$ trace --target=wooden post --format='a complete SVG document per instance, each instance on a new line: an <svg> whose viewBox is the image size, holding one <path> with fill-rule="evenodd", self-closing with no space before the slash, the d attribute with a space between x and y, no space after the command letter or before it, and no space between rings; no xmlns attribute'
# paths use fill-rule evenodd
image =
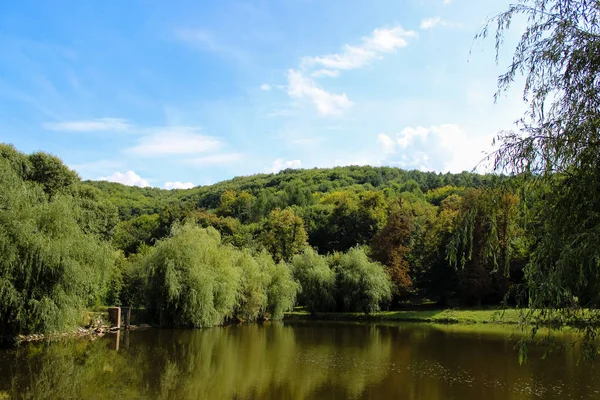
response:
<svg viewBox="0 0 600 400"><path fill-rule="evenodd" d="M108 310L109 320L111 324L111 328L115 328L120 329L121 315L121 311L120 307L109 307Z"/></svg>
<svg viewBox="0 0 600 400"><path fill-rule="evenodd" d="M129 307L121 307L122 314L123 318L123 324L126 330L127 329L130 327L131 312L131 308Z"/></svg>
<svg viewBox="0 0 600 400"><path fill-rule="evenodd" d="M118 351L120 347L120 336L121 332L120 330L116 332L114 342L111 343L110 347L113 351L114 350Z"/></svg>

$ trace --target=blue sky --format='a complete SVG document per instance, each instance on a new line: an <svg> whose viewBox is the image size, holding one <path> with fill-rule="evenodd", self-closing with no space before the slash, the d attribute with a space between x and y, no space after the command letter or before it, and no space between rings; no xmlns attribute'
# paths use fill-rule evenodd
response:
<svg viewBox="0 0 600 400"><path fill-rule="evenodd" d="M508 64L510 49L501 55L498 67L494 61L493 40L474 42L473 38L487 17L506 9L508 0L390 0L156 1L22 1L0 2L0 142L13 143L21 152L46 151L59 156L85 179L106 179L123 183L171 188L210 184L239 175L278 171L284 168L330 167L337 165L388 165L411 169L458 172L472 169L491 147L491 141L500 129L509 129L524 109L518 88L493 102L496 79ZM515 31L507 40L512 43L519 32Z"/></svg>

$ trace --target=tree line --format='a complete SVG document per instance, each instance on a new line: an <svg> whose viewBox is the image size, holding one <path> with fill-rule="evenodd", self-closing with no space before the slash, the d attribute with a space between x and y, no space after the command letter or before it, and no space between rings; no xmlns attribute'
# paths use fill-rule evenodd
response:
<svg viewBox="0 0 600 400"><path fill-rule="evenodd" d="M25 155L9 145L0 145L0 161L2 197L0 246L3 250L0 298L3 333L61 330L76 324L84 308L100 305L125 305L144 308L152 321L165 326L211 326L234 320L251 321L268 318L277 319L298 304L311 311L352 311L368 313L395 306L409 298L430 298L442 304L497 304L514 281L493 274L495 265L480 255L466 257L460 269L452 266L447 250L466 215L489 189L442 186L423 193L420 184L413 179L381 189L356 185L297 197L284 209L274 206L262 217L263 198L287 196L307 189L298 179L288 179L298 185L294 190L278 176L324 174L328 170L288 171L269 177L280 184L260 182L266 188L253 194L245 190L203 188L205 197L210 189L221 194L215 208L201 208L196 191L163 191L156 189L134 188L103 182L84 182L58 158L43 152ZM356 182L373 171L386 175L392 169L336 168L334 179L340 179L344 171ZM137 215L120 213L119 206L130 199L146 204L148 212ZM507 236L515 230L514 208L518 201L506 197L507 215ZM514 251L516 238L505 236L501 245L510 256L526 252L521 248ZM265 180L264 175L244 180L249 188L254 179ZM422 174L437 177L440 186L442 174ZM480 182L490 178L464 179Z"/></svg>

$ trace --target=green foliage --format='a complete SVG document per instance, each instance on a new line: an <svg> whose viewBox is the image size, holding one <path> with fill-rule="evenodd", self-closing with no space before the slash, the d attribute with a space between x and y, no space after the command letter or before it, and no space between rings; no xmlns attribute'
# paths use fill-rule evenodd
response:
<svg viewBox="0 0 600 400"><path fill-rule="evenodd" d="M305 306L307 310L312 312L319 311L331 311L335 310L335 300L334 295L335 283L335 273L330 267L325 257L320 255L311 248L307 247L299 254L293 257L291 264L294 278L300 285L299 303Z"/></svg>
<svg viewBox="0 0 600 400"><path fill-rule="evenodd" d="M267 291L270 281L270 277L263 264L254 258L250 250L246 249L237 254L236 266L241 272L241 285L240 294L236 311L237 317L245 321L255 321L265 316L268 305L268 295Z"/></svg>
<svg viewBox="0 0 600 400"><path fill-rule="evenodd" d="M531 226L534 231L535 242L530 262L525 271L528 288L526 299L530 306L545 309L563 309L568 313L581 307L597 307L599 303L600 281L600 219L599 215L600 161L600 87L597 83L600 72L600 2L586 0L529 0L513 5L490 21L479 35L485 37L494 23L497 52L502 45L505 33L516 16L527 18L528 24L515 49L512 61L506 73L499 78L499 93L509 88L519 74L525 77L524 98L528 100L529 110L519 124L518 131L505 132L498 137L501 145L494 160L496 168L527 176L534 172L535 178L528 181L539 187L533 189L543 194L540 201L530 205Z"/></svg>
<svg viewBox="0 0 600 400"><path fill-rule="evenodd" d="M269 277L268 287L267 288L268 304L267 309L268 315L271 319L278 320L282 319L284 312L291 311L294 307L299 286L294 280L290 268L283 262L275 263L272 257L267 252L261 252L256 257L257 261L261 264L263 269Z"/></svg>
<svg viewBox="0 0 600 400"><path fill-rule="evenodd" d="M409 262L413 244L413 233L415 229L415 222L411 212L400 204L391 214L386 225L374 238L371 245L372 254L374 259L385 265L394 285L394 294L404 294L408 292L412 285L412 280L410 274L411 268Z"/></svg>
<svg viewBox="0 0 600 400"><path fill-rule="evenodd" d="M425 195L425 199L430 203L437 206L441 205L442 201L453 195L457 195L461 196L464 192L465 189L463 188L452 186L446 186L439 188L428 191Z"/></svg>
<svg viewBox="0 0 600 400"><path fill-rule="evenodd" d="M169 237L161 240L140 260L144 267L148 278L147 309L151 317L163 326L185 326L198 327L219 325L234 317L245 320L253 320L264 318L280 319L285 311L292 309L295 301L297 285L293 280L288 267L284 264L277 265L265 251L253 256L249 250L240 251L221 242L219 233L213 228L204 229L188 221L185 225L175 224Z"/></svg>
<svg viewBox="0 0 600 400"><path fill-rule="evenodd" d="M503 189L489 190L484 191L473 189L466 192L457 221L457 228L454 232L448 244L449 262L455 267L460 266L459 276L461 296L464 302L479 305L488 296L488 301L495 302L501 301L508 290L511 263L514 259L516 239L521 232L517 220L517 207L520 199L515 195Z"/></svg>
<svg viewBox="0 0 600 400"><path fill-rule="evenodd" d="M28 175L28 179L40 184L45 193L51 198L77 182L81 181L77 173L65 166L59 158L43 152L38 152L30 155L29 160L31 164L31 170Z"/></svg>
<svg viewBox="0 0 600 400"><path fill-rule="evenodd" d="M254 218L253 209L256 198L247 192L243 192L237 193L233 191L227 190L221 195L219 207L217 209L217 215L225 217L233 217L238 219L243 223L248 223Z"/></svg>
<svg viewBox="0 0 600 400"><path fill-rule="evenodd" d="M222 324L226 319L233 316L240 287L240 270L234 267L234 255L232 249L221 244L218 232L213 229L203 229L192 224L174 225L170 236L157 242L143 261L148 275L148 288L147 309L150 315L161 325L202 327Z"/></svg>
<svg viewBox="0 0 600 400"><path fill-rule="evenodd" d="M16 150L14 146L0 143L0 158L5 160L8 162L9 166L17 175L20 179L24 181L28 179L30 175L32 168L31 162L28 156Z"/></svg>
<svg viewBox="0 0 600 400"><path fill-rule="evenodd" d="M110 240L119 221L118 212L118 208L104 198L99 189L89 185L81 184L74 187L73 194L77 206L76 210L78 211L76 215L79 225L85 233L97 235L104 240Z"/></svg>
<svg viewBox="0 0 600 400"><path fill-rule="evenodd" d="M83 308L104 301L115 255L107 244L102 242L94 235L86 234L79 225L76 217L78 212L77 201L67 194L60 194L66 181L51 174L45 175L48 179L39 184L23 180L21 167L15 172L12 161L0 157L0 255L0 331L4 333L21 333L59 331L75 326L81 319ZM47 160L53 167L53 171L66 171L66 176L74 177L63 165L54 165L55 159L38 154L37 160L46 160L36 164L38 173ZM44 193L52 194L50 202Z"/></svg>
<svg viewBox="0 0 600 400"><path fill-rule="evenodd" d="M367 191L356 194L350 191L338 191L325 195L321 200L321 204L331 207L326 222L326 232L322 235L325 239L324 243L313 243L321 252L326 253L333 251L346 251L354 246L368 244L385 223L387 216L387 203L382 192L372 191Z"/></svg>
<svg viewBox="0 0 600 400"><path fill-rule="evenodd" d="M290 208L282 210L278 209L272 211L265 223L262 229L261 242L270 253L276 261L289 261L293 255L298 253L307 243L307 236L302 219Z"/></svg>
<svg viewBox="0 0 600 400"><path fill-rule="evenodd" d="M160 223L160 215L156 214L150 215L142 215L127 221L118 222L112 241L115 247L123 251L127 255L137 252L139 247L143 244L150 246L159 238L161 226Z"/></svg>
<svg viewBox="0 0 600 400"><path fill-rule="evenodd" d="M295 304L297 292L299 303L311 311L344 310L371 312L389 301L390 274L396 301L415 295L454 299L465 293L458 274L445 257L447 246L470 219L458 214L471 187L488 187L502 178L464 173L454 175L405 171L395 168L352 167L306 170L285 170L280 173L237 178L208 187L168 191L152 188L136 188L108 182L79 182L79 178L55 157L42 152L27 156L6 145L0 145L7 190L0 193L6 226L20 226L22 235L47 235L43 250L63 245L55 254L61 264L68 257L80 257L65 244L68 240L86 242L87 246L78 246L78 251L99 251L92 263L79 270L93 284L70 310L98 303L146 308L159 324L171 326L206 326L220 324L229 319L249 321L260 319L278 319ZM25 265L42 253L35 241L8 235L5 231L7 247L19 241L25 242L11 258ZM507 254L523 256L518 268L525 262L532 238L520 233L514 236ZM53 273L34 283L28 274L24 279L29 284L53 286L57 275ZM493 208L482 208L483 225L499 220ZM45 288L26 289L21 299L32 299L44 292ZM44 230L58 224L54 219L70 221L50 236ZM372 246L368 254L386 266L371 261L355 246ZM524 220L520 219L509 227L518 233ZM538 232L540 223L529 222L528 230ZM27 325L22 331L49 328ZM516 257L508 257L512 274ZM474 232L475 240L490 229ZM541 214L533 208L529 218ZM0 292L12 299L14 292ZM496 246L503 252L500 236ZM487 277L476 278L484 283ZM122 253L111 250L111 245Z"/></svg>
<svg viewBox="0 0 600 400"><path fill-rule="evenodd" d="M390 278L383 266L379 263L370 261L363 248L358 247L351 249L348 253L341 255L334 255L331 259L332 264L336 274L336 295L338 307L341 311L358 311L366 313L372 313L380 310L380 306L390 301L392 296L392 283Z"/></svg>
<svg viewBox="0 0 600 400"><path fill-rule="evenodd" d="M146 303L146 294L147 277L143 262L144 258L152 248L143 243L138 249L138 253L130 255L129 257L118 257L116 266L120 272L122 283L118 301L121 305L136 308L144 307Z"/></svg>

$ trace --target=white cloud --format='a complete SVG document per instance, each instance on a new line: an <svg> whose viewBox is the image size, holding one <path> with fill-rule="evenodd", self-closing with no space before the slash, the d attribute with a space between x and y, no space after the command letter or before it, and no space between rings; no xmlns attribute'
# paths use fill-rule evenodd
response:
<svg viewBox="0 0 600 400"><path fill-rule="evenodd" d="M345 44L342 52L322 56L310 57L304 57L302 63L303 67L308 67L316 65L329 69L338 70L346 70L364 67L374 60L380 57L380 53L386 53L393 52L408 45L408 39L416 37L417 33L413 31L406 31L399 25L395 27L388 29L381 28L375 29L371 35L362 38L363 44L356 46Z"/></svg>
<svg viewBox="0 0 600 400"><path fill-rule="evenodd" d="M303 75L303 72L292 70L288 70L288 93L290 97L299 99L308 98L316 107L318 112L324 116L340 116L346 110L352 106L353 102L349 99L345 93L341 94L337 94L329 92L317 86L314 80Z"/></svg>
<svg viewBox="0 0 600 400"><path fill-rule="evenodd" d="M66 121L55 123L44 123L43 128L48 130L70 132L83 132L106 131L123 131L131 129L132 127L127 121L126 119L114 118L97 118L99 119Z"/></svg>
<svg viewBox="0 0 600 400"><path fill-rule="evenodd" d="M431 170L456 173L475 168L493 149L491 144L494 134L480 135L471 134L455 124L443 124L427 128L423 127L407 127L396 135L396 142L393 147L390 142L392 138L384 134L378 135L378 142L381 144L385 143L388 150L386 154L398 153L398 156L388 160L389 163L406 168L416 168L422 170Z"/></svg>
<svg viewBox="0 0 600 400"><path fill-rule="evenodd" d="M177 181L175 182L165 182L164 187L164 189L170 190L175 189L190 189L194 187L195 185L191 182L181 182Z"/></svg>
<svg viewBox="0 0 600 400"><path fill-rule="evenodd" d="M408 127L403 129L398 136L397 142L399 146L406 149L408 145L414 142L415 139L418 138L425 139L429 134L431 129L420 127L414 128Z"/></svg>
<svg viewBox="0 0 600 400"><path fill-rule="evenodd" d="M145 179L138 175L134 171L130 170L123 173L119 172L115 172L115 173L107 177L100 177L99 180L103 180L113 182L115 182L130 186L135 186L146 187L150 186L149 180Z"/></svg>
<svg viewBox="0 0 600 400"><path fill-rule="evenodd" d="M316 78L321 77L338 77L340 73L339 70L338 70L321 69L311 73L311 76Z"/></svg>
<svg viewBox="0 0 600 400"><path fill-rule="evenodd" d="M287 76L288 80L287 92L290 97L298 99L307 98L315 105L320 115L327 116L340 116L350 107L354 104L345 93L339 94L330 92L318 86L313 78L336 77L340 75L340 71L361 68L382 57L383 53L390 53L407 46L410 39L418 36L416 32L405 30L399 25L389 29L383 28L377 28L368 36L363 36L361 45L344 45L342 52L318 56L307 56L302 59L301 64L298 69L290 69Z"/></svg>
<svg viewBox="0 0 600 400"><path fill-rule="evenodd" d="M199 167L213 165L232 164L241 161L244 157L244 155L239 153L224 153L220 154L215 154L186 160L185 163L194 166Z"/></svg>
<svg viewBox="0 0 600 400"><path fill-rule="evenodd" d="M153 130L156 132L138 139L138 145L128 150L131 153L141 156L156 156L186 154L193 154L217 150L222 146L222 142L218 139L213 137L199 134L199 128L189 127L166 127Z"/></svg>
<svg viewBox="0 0 600 400"><path fill-rule="evenodd" d="M452 0L443 0L443 3L444 5L448 5L452 3Z"/></svg>
<svg viewBox="0 0 600 400"><path fill-rule="evenodd" d="M440 27L453 28L457 29L463 26L459 23L454 22L445 20L438 16L435 17L427 18L422 20L420 24L420 28L424 30L432 29L439 26Z"/></svg>
<svg viewBox="0 0 600 400"><path fill-rule="evenodd" d="M269 171L273 173L276 173L282 170L290 168L295 169L301 168L302 165L301 160L292 160L286 161L283 159L276 159L273 163L271 169L267 169L267 171Z"/></svg>
<svg viewBox="0 0 600 400"><path fill-rule="evenodd" d="M442 19L439 17L430 17L432 18L423 19L420 24L420 28L423 29L430 29L434 27L442 22Z"/></svg>
<svg viewBox="0 0 600 400"><path fill-rule="evenodd" d="M261 85L260 84L260 89L264 91L270 91L272 89L271 85L265 83Z"/></svg>
<svg viewBox="0 0 600 400"><path fill-rule="evenodd" d="M383 148L384 154L390 154L395 152L395 146L396 144L394 140L389 136L383 133L380 133L377 138L378 142L381 146Z"/></svg>

